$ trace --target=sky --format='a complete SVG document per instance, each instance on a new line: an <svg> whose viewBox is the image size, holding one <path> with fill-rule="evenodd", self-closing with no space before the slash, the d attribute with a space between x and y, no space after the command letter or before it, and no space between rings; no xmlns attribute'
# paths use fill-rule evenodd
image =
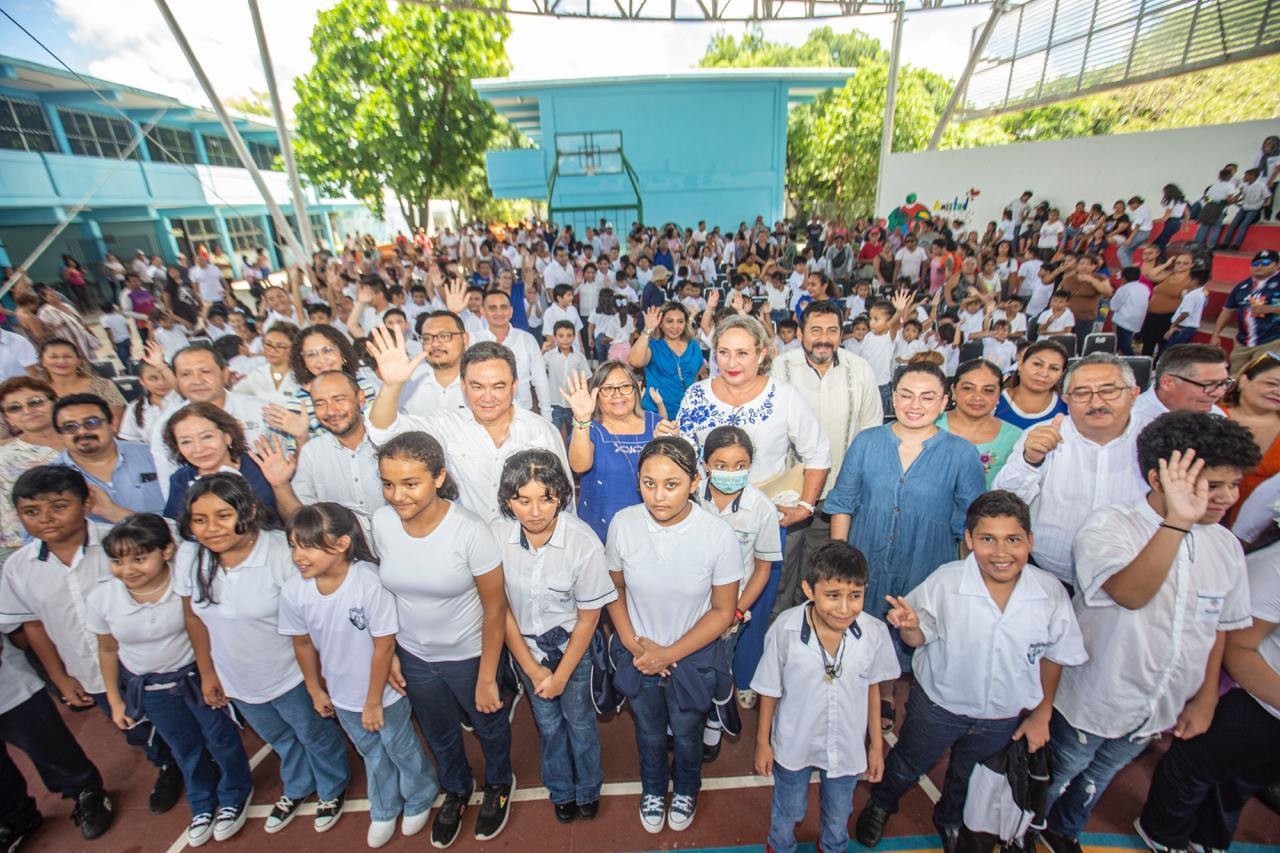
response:
<svg viewBox="0 0 1280 853"><path fill-rule="evenodd" d="M152 0L111 0L102 3L79 0L0 0L0 6L77 72L114 82L168 94L195 105L208 104ZM674 72L695 66L718 29L741 35L746 25L566 20L514 15L507 47L513 75L528 79ZM244 0L170 0L169 4L221 98L242 97L266 87L247 4ZM908 16L904 34L903 61L934 70L954 80L963 68L972 29L986 19L987 7L935 11ZM291 82L310 68L309 32L318 12L332 4L334 0L259 0L270 49L286 109L295 102ZM852 19L774 22L763 27L767 39L800 45L811 28L825 25L842 32L859 28L888 46L893 18L882 15ZM0 53L47 64L57 64L39 45L7 19L0 16Z"/></svg>

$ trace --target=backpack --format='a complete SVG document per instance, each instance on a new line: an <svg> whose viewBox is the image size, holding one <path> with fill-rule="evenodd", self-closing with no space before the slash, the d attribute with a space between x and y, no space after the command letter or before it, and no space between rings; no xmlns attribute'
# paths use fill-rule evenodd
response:
<svg viewBox="0 0 1280 853"><path fill-rule="evenodd" d="M1220 221L1224 208L1224 203L1217 201L1207 201L1201 207L1196 221L1200 224L1207 225L1215 225Z"/></svg>

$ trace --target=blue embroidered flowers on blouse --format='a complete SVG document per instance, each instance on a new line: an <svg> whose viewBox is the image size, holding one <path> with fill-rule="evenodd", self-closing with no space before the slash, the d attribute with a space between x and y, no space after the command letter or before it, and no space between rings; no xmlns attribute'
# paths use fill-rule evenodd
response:
<svg viewBox="0 0 1280 853"><path fill-rule="evenodd" d="M693 436L701 431L724 425L735 426L763 423L773 416L775 409L775 399L777 386L771 383L768 391L760 402L753 406L733 408L715 399L710 392L710 384L698 383L691 387L686 395L680 416L679 430L687 436Z"/></svg>

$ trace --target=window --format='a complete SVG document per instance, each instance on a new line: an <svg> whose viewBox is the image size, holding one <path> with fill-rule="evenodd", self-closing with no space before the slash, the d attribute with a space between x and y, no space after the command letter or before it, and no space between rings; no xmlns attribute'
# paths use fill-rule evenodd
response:
<svg viewBox="0 0 1280 853"><path fill-rule="evenodd" d="M225 137L210 134L206 134L203 138L209 165L235 167L240 167L241 163L229 139Z"/></svg>
<svg viewBox="0 0 1280 853"><path fill-rule="evenodd" d="M0 148L44 152L57 152L57 146L43 110L37 102L0 96Z"/></svg>
<svg viewBox="0 0 1280 853"><path fill-rule="evenodd" d="M265 246L265 238L258 219L246 217L237 217L227 216L225 221L234 254L251 254L255 252L257 247Z"/></svg>
<svg viewBox="0 0 1280 853"><path fill-rule="evenodd" d="M195 144L194 136L191 132L167 127L158 126L152 129L147 135L149 151L153 160L158 162L195 164L199 162Z"/></svg>
<svg viewBox="0 0 1280 853"><path fill-rule="evenodd" d="M135 130L129 122L98 114L63 109L59 109L58 114L61 121L72 153L78 155L119 159L133 141ZM129 159L137 159L139 155L136 148L129 153Z"/></svg>
<svg viewBox="0 0 1280 853"><path fill-rule="evenodd" d="M250 141L247 144L251 156L257 166L264 170L276 170L275 159L281 153L277 145Z"/></svg>

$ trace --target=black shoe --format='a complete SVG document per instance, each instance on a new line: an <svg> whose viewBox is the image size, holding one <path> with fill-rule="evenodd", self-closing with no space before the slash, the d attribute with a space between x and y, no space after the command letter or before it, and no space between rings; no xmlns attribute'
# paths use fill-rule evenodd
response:
<svg viewBox="0 0 1280 853"><path fill-rule="evenodd" d="M894 702L889 699L881 699L881 728L883 732L887 732L892 731L896 720L896 711Z"/></svg>
<svg viewBox="0 0 1280 853"><path fill-rule="evenodd" d="M577 805L578 816L584 820L592 820L598 815L599 804L599 800L594 800L588 803L582 803Z"/></svg>
<svg viewBox="0 0 1280 853"><path fill-rule="evenodd" d="M1040 840L1054 853L1084 853L1078 839L1073 839L1050 829L1046 828L1040 831Z"/></svg>
<svg viewBox="0 0 1280 853"><path fill-rule="evenodd" d="M704 743L702 747L702 764L713 762L719 756L721 749L721 742L710 745Z"/></svg>
<svg viewBox="0 0 1280 853"><path fill-rule="evenodd" d="M959 828L953 827L948 828L936 827L938 831L944 853L955 853L958 845L959 833Z"/></svg>
<svg viewBox="0 0 1280 853"><path fill-rule="evenodd" d="M80 829L84 840L93 840L103 835L111 826L113 819L113 810L110 800L101 789L85 789L78 794L72 816L72 820Z"/></svg>
<svg viewBox="0 0 1280 853"><path fill-rule="evenodd" d="M553 803L556 820L561 823L569 823L573 822L577 815L577 808L575 803L571 802L554 804Z"/></svg>
<svg viewBox="0 0 1280 853"><path fill-rule="evenodd" d="M445 797L432 825L431 834L431 842L434 847L442 849L449 847L456 839L459 833L461 818L475 789L474 781L469 791L461 795L446 791Z"/></svg>
<svg viewBox="0 0 1280 853"><path fill-rule="evenodd" d="M164 814L174 806L182 796L184 785L181 770L175 763L169 763L160 768L157 778L149 797L149 811L154 815Z"/></svg>
<svg viewBox="0 0 1280 853"><path fill-rule="evenodd" d="M483 798L475 827L475 838L480 841L490 840L500 834L506 824L510 813L511 797L516 788L516 781L513 773L511 784L505 785L488 785L484 787Z"/></svg>
<svg viewBox="0 0 1280 853"><path fill-rule="evenodd" d="M0 825L0 853L14 853L20 848L24 841L38 829L43 821L43 817L36 811L31 819L14 825Z"/></svg>
<svg viewBox="0 0 1280 853"><path fill-rule="evenodd" d="M1267 787L1257 792L1256 796L1266 806L1280 815L1280 781Z"/></svg>
<svg viewBox="0 0 1280 853"><path fill-rule="evenodd" d="M858 817L855 829L855 833L858 843L865 847L875 847L882 838L885 826L890 816L886 810L873 804L868 804Z"/></svg>

